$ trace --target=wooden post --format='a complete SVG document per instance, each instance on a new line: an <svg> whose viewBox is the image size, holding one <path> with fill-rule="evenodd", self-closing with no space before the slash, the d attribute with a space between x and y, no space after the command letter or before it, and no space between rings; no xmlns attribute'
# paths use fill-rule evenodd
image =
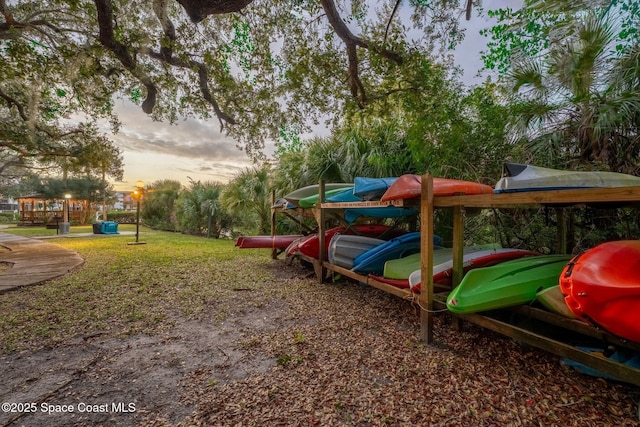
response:
<svg viewBox="0 0 640 427"><path fill-rule="evenodd" d="M453 242L452 247L452 265L453 269L452 282L453 287L457 286L462 279L464 272L463 273L464 240L464 207L460 206L455 206L453 209L453 234L452 238Z"/></svg>
<svg viewBox="0 0 640 427"><path fill-rule="evenodd" d="M319 254L318 265L316 273L317 274L319 283L323 283L325 274L325 270L323 266L324 261L326 258L324 247L325 249L325 214L324 209L318 208L319 211L317 215L318 221L318 230ZM323 180L320 180L318 189L319 195L318 201L317 205L320 206L324 201L325 188L325 184Z"/></svg>
<svg viewBox="0 0 640 427"><path fill-rule="evenodd" d="M464 267L463 263L464 255L464 207L460 206L453 206L453 229L452 238L453 242L452 247L452 265L453 269L452 282L452 287L457 286L462 280L464 273ZM462 320L458 317L454 317L453 326L458 330L462 330Z"/></svg>
<svg viewBox="0 0 640 427"><path fill-rule="evenodd" d="M431 344L433 340L433 258L434 220L433 197L433 179L431 175L427 174L422 176L421 181L421 273L422 280L419 299L421 318L420 338L423 343L427 344Z"/></svg>
<svg viewBox="0 0 640 427"><path fill-rule="evenodd" d="M276 200L275 199L275 190L271 190L271 216L270 220L271 233L272 241L276 234L276 209L274 208ZM271 253L271 257L273 260L277 259L278 252L277 248L273 247Z"/></svg>

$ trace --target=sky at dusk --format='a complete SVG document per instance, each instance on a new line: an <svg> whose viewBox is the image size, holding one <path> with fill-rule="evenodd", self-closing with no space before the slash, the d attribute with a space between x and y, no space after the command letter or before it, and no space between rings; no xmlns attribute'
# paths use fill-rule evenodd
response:
<svg viewBox="0 0 640 427"><path fill-rule="evenodd" d="M187 186L190 178L195 181L213 181L226 183L242 170L253 165L251 159L235 145L234 140L220 133L218 120L214 119L207 122L201 120L191 119L181 121L176 125L154 121L142 112L141 108L127 101L116 100L116 109L122 123L120 131L116 134L109 134L110 139L122 150L124 159L124 174L123 181L113 183L116 190L121 191L133 190L138 179L147 184L166 179L176 180ZM468 85L479 83L484 79L475 75L482 66L480 52L486 48L486 38L478 34L479 30L491 26L491 22L476 15L474 10L474 15L470 21L465 21L462 16L462 24L467 30L466 38L455 52L455 62L465 70L463 81ZM516 9L522 5L522 0L493 0L489 6L493 9L509 6ZM328 129L318 128L315 135L322 136L328 135ZM273 142L269 142L264 151L269 156L273 151Z"/></svg>

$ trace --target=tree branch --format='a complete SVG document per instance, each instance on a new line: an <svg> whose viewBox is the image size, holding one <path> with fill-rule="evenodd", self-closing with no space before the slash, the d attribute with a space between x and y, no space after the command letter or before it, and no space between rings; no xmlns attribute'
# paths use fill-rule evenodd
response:
<svg viewBox="0 0 640 427"><path fill-rule="evenodd" d="M145 52L151 57L175 67L191 69L196 68L198 72L199 87L204 99L212 106L216 116L219 120L222 132L224 128L224 123L236 124L235 119L223 112L211 93L208 83L208 72L204 64L192 60L188 61L181 60L173 57L173 52L171 47L176 39L175 27L169 18L167 12L167 0L153 0L153 10L162 26L165 35L170 41L169 46L162 46L159 54L150 49Z"/></svg>
<svg viewBox="0 0 640 427"><path fill-rule="evenodd" d="M397 11L402 0L396 0L391 16L390 16L385 29L385 32L383 44L386 43L387 38L389 29L392 21Z"/></svg>
<svg viewBox="0 0 640 427"><path fill-rule="evenodd" d="M110 50L127 69L146 87L147 95L142 104L143 111L148 114L152 113L156 103L157 89L154 83L148 75L138 68L135 60L127 50L126 46L116 40L113 25L113 12L112 5L110 0L94 0L97 9L99 29L99 40L104 47Z"/></svg>
<svg viewBox="0 0 640 427"><path fill-rule="evenodd" d="M356 47L361 47L372 51L399 64L403 63L400 55L392 51L374 46L365 40L353 34L341 18L336 6L334 0L319 0L326 14L328 21L336 33L346 45L347 55L349 63L348 67L349 85L353 97L358 99L358 104L362 109L366 105L367 99L364 87L359 76L359 64Z"/></svg>

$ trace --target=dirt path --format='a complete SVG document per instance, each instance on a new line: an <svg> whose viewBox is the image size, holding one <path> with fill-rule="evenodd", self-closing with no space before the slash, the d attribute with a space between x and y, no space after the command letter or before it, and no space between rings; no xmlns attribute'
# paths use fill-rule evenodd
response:
<svg viewBox="0 0 640 427"><path fill-rule="evenodd" d="M19 352L1 356L0 402L12 402L23 412L0 411L0 426L251 426L475 426L528 425L563 426L638 426L638 388L597 379L561 367L557 358L541 351L520 348L515 342L468 325L461 331L451 327L447 315L436 316L435 345L425 347L419 342L418 312L410 303L371 288L352 283L319 285L299 271L279 264L273 264L273 286L288 286L288 295L269 299L257 291L241 290L237 293L252 292L253 301L264 297L264 303L240 308L221 322L191 320L178 317L172 318L173 327L157 335L112 336L106 331L73 337L60 345L35 352Z"/></svg>
<svg viewBox="0 0 640 427"><path fill-rule="evenodd" d="M78 337L63 346L39 351L35 353L25 352L0 357L3 374L0 396L0 401L34 405L34 412L0 412L0 425L53 426L67 426L71 424L134 426L162 414L163 421L175 425L195 410L195 405L185 405L180 396L185 390L184 379L189 374L205 370L211 373L211 384L240 380L256 373L265 372L275 364L274 359L242 351L241 343L244 336L270 332L279 327L278 320L282 307L273 305L225 322L219 328L192 321L179 322L171 332L160 336L135 336L122 339L100 334Z"/></svg>

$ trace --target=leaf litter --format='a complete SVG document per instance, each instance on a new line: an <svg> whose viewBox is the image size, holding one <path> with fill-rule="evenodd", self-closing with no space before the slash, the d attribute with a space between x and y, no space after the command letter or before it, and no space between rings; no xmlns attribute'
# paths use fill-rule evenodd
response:
<svg viewBox="0 0 640 427"><path fill-rule="evenodd" d="M348 282L320 284L304 270L264 256L243 256L209 262L170 263L154 266L153 280L132 281L136 274L93 272L90 254L85 268L77 273L97 282L92 288L80 287L76 277L2 297L7 323L0 329L5 345L0 361L5 372L0 392L4 402L27 397L49 403L135 401L135 414L68 414L50 417L40 414L0 414L0 425L242 426L637 426L640 390L634 386L586 376L561 366L557 356L527 347L492 332L465 323L460 331L445 313L435 315L434 345L423 345L419 338L419 312L411 303L372 288ZM62 304L54 303L57 318L38 300L40 292L50 301L54 290L44 291L45 286L75 287L75 297L67 293ZM112 278L98 280L98 274L124 274L132 285L119 289ZM43 324L49 319L59 324L35 330L24 320L28 316ZM65 303L79 311L73 320L64 310ZM59 378L48 381L54 371Z"/></svg>

